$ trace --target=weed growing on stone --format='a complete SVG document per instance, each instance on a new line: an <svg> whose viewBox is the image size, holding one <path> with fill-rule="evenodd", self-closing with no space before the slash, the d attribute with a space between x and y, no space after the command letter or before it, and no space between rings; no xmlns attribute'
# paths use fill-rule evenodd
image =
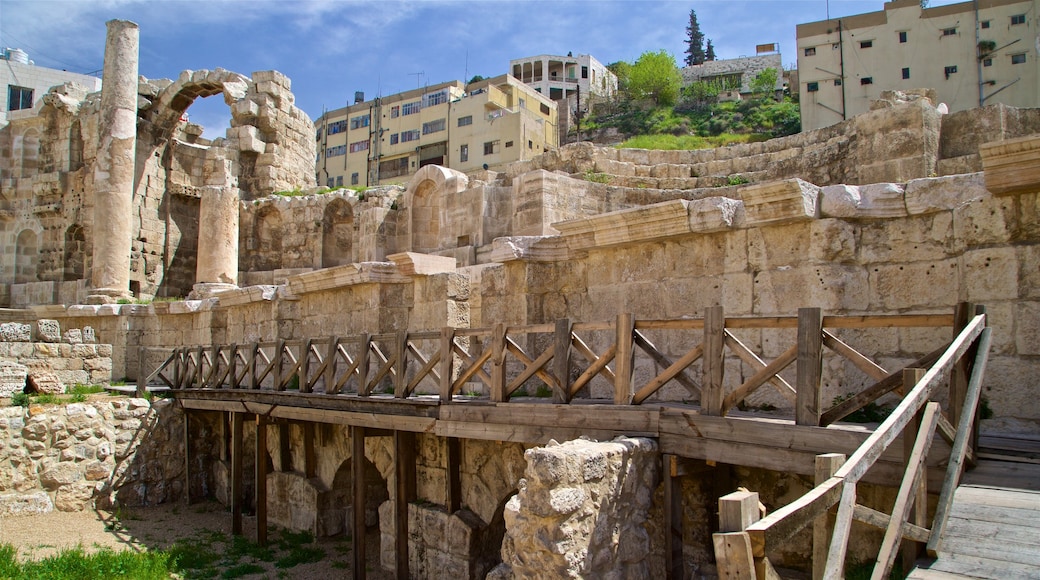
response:
<svg viewBox="0 0 1040 580"><path fill-rule="evenodd" d="M584 180L597 183L604 183L602 184L610 183L611 179L612 179L610 175L603 173L598 173L591 170L587 170L584 175Z"/></svg>
<svg viewBox="0 0 1040 580"><path fill-rule="evenodd" d="M11 405L14 406L28 407L30 403L30 398L28 394L24 393L14 393L11 398Z"/></svg>

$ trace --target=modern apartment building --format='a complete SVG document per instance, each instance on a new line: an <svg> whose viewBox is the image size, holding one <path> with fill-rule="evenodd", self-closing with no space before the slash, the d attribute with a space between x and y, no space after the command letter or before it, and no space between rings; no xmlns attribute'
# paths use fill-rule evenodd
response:
<svg viewBox="0 0 1040 580"><path fill-rule="evenodd" d="M997 103L1021 107L1040 107L1040 71L1037 42L1040 0L981 0L924 8L919 0L893 0L885 4L882 11L798 25L797 32L800 107L803 131L824 127L868 110L871 102L884 90L935 89L939 101L946 103L951 112Z"/></svg>
<svg viewBox="0 0 1040 580"><path fill-rule="evenodd" d="M464 172L484 168L492 169L514 161L528 159L558 146L557 108L554 102L508 74L464 86L460 81L453 81L357 103L351 106L327 112L315 121L317 146L316 175L318 183L330 186L371 186L389 183L404 183L420 166L436 164Z"/></svg>
<svg viewBox="0 0 1040 580"><path fill-rule="evenodd" d="M537 91L553 100L562 100L575 95L580 91L582 98L589 96L608 98L615 96L617 92L617 77L604 65L590 55L567 56L547 55L539 55L509 61L512 76L533 87Z"/></svg>
<svg viewBox="0 0 1040 580"><path fill-rule="evenodd" d="M0 55L0 86L5 88L6 98L0 101L0 127L6 126L11 114L33 115L32 111L39 103L51 87L68 82L75 82L87 88L88 92L95 92L101 90L101 79L97 77L37 66L30 60L27 53L19 49L5 48Z"/></svg>

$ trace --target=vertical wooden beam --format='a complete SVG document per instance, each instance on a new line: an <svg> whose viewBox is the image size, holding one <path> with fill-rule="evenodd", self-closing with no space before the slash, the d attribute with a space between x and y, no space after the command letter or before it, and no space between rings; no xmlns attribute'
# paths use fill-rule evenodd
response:
<svg viewBox="0 0 1040 580"><path fill-rule="evenodd" d="M248 364L248 382L250 390L255 390L259 388L259 385L257 381L256 362L259 345L256 341L249 345Z"/></svg>
<svg viewBox="0 0 1040 580"><path fill-rule="evenodd" d="M714 306L705 309L702 367L701 410L703 414L721 416L724 397L723 382L725 362L724 358L725 320L722 306Z"/></svg>
<svg viewBox="0 0 1040 580"><path fill-rule="evenodd" d="M828 513L817 517L813 524L813 539L812 576L813 580L821 580L824 576L830 540L834 527L833 514ZM818 455L815 459L815 475L814 484L818 486L828 480L846 460L845 454L831 453Z"/></svg>
<svg viewBox="0 0 1040 580"><path fill-rule="evenodd" d="M964 404L969 373L968 364L969 357L966 355L959 360L955 362L951 370L949 386L949 408L950 422L954 425L959 424L961 411ZM967 302L961 302L956 305L954 312L954 321L952 331L953 338L957 337L970 321L974 313L974 306Z"/></svg>
<svg viewBox="0 0 1040 580"><path fill-rule="evenodd" d="M285 343L284 339L277 342L276 349L272 363L273 368L272 371L274 387L275 391L280 391L284 390L283 381L283 367Z"/></svg>
<svg viewBox="0 0 1040 580"><path fill-rule="evenodd" d="M228 369L228 384L230 388L235 389L241 387L237 377L238 358L237 355L238 344L232 343L229 348Z"/></svg>
<svg viewBox="0 0 1040 580"><path fill-rule="evenodd" d="M503 402L507 400L506 387L505 341L507 328L504 323L499 322L494 327L491 346L492 350L491 363L492 363L491 378L490 400L493 402Z"/></svg>
<svg viewBox="0 0 1040 580"><path fill-rule="evenodd" d="M451 437L446 437L446 479L447 486L446 499L446 507L449 514L453 514L461 508L461 486L462 442L461 438Z"/></svg>
<svg viewBox="0 0 1040 580"><path fill-rule="evenodd" d="M146 397L147 384L145 382L149 374L146 370L146 348L142 346L138 346L138 368L137 375L136 396L142 398Z"/></svg>
<svg viewBox="0 0 1040 580"><path fill-rule="evenodd" d="M820 308L800 308L798 312L798 325L797 342L798 346L796 396L796 425L818 426L821 412L820 397L822 373L822 312Z"/></svg>
<svg viewBox="0 0 1040 580"><path fill-rule="evenodd" d="M440 386L439 393L441 402L450 402L452 398L452 366L454 358L453 346L454 331L454 327L442 327L439 348L441 357L440 364Z"/></svg>
<svg viewBox="0 0 1040 580"><path fill-rule="evenodd" d="M555 327L553 369L557 381L557 385L550 385L553 393L553 404L565 404L569 401L568 390L570 379L570 350L572 338L572 325L569 319L564 318L557 321Z"/></svg>
<svg viewBox="0 0 1040 580"><path fill-rule="evenodd" d="M191 446L190 423L190 412L186 409L182 409L184 416L184 427L183 431L185 455L185 483L184 488L185 502L186 506L191 504Z"/></svg>
<svg viewBox="0 0 1040 580"><path fill-rule="evenodd" d="M304 467L305 477L309 479L316 476L315 430L315 423L307 421L303 425L304 461Z"/></svg>
<svg viewBox="0 0 1040 580"><path fill-rule="evenodd" d="M242 504L243 484L243 413L232 413L231 490L232 534L237 535L242 535L242 516L243 508Z"/></svg>
<svg viewBox="0 0 1040 580"><path fill-rule="evenodd" d="M339 338L334 335L329 338L329 346L326 353L326 365L324 379L324 388L326 393L332 394L334 389L336 368L337 362L339 358L338 351Z"/></svg>
<svg viewBox="0 0 1040 580"><path fill-rule="evenodd" d="M743 530L760 519L759 498L758 493L746 491L736 491L720 498L718 502L720 532L713 534L713 543L715 550L717 568L720 578L744 578L769 577L765 574L758 574L755 569L761 566L765 569L771 570L771 565L764 558L762 562L756 562L751 551L750 539Z"/></svg>
<svg viewBox="0 0 1040 580"><path fill-rule="evenodd" d="M681 481L677 473L677 457L666 453L662 458L664 465L664 485L665 537L666 579L671 580L684 580L685 576L683 557L683 519Z"/></svg>
<svg viewBox="0 0 1040 580"><path fill-rule="evenodd" d="M284 472L291 470L292 461L291 456L291 442L290 423L282 421L278 424L279 434L279 469Z"/></svg>
<svg viewBox="0 0 1040 580"><path fill-rule="evenodd" d="M361 333L359 340L360 349L358 355L359 357L357 370L358 374L358 396L369 396L368 380L370 356L371 356L371 336L367 333Z"/></svg>
<svg viewBox="0 0 1040 580"><path fill-rule="evenodd" d="M928 527L927 512L927 464L922 464L920 468L921 473L920 480L911 493L913 497L908 522L926 528ZM903 458L905 469L910 469L915 442L915 436L920 430L923 413L923 407L910 421L903 431ZM903 573L908 574L923 551L924 545L908 540L903 540L901 549ZM904 392L908 392L926 375L926 369L912 368L905 368L903 372L903 378Z"/></svg>
<svg viewBox="0 0 1040 580"><path fill-rule="evenodd" d="M407 398L406 390L408 382L406 376L407 369L408 335L407 331L400 331L397 333L394 347L396 352L396 360L394 366L394 394L395 398Z"/></svg>
<svg viewBox="0 0 1040 580"><path fill-rule="evenodd" d="M414 433L404 431L394 430L395 481L395 519L396 577L405 580L409 579L408 530L408 520L409 504L415 499L416 487L416 471L415 456L416 438Z"/></svg>
<svg viewBox="0 0 1040 580"><path fill-rule="evenodd" d="M307 393L312 392L312 382L310 376L310 357L313 343L313 339L308 338L303 344L301 352L301 361L298 373L299 379L299 387L301 393Z"/></svg>
<svg viewBox="0 0 1040 580"><path fill-rule="evenodd" d="M366 519L365 514L366 492L364 468L365 446L365 427L351 426L350 431L352 450L352 471L353 495L352 506L353 516L352 549L354 557L353 566L353 579L358 580L364 580L366 576L366 556L365 551L366 541Z"/></svg>
<svg viewBox="0 0 1040 580"><path fill-rule="evenodd" d="M267 422L263 415L256 415L256 435L255 468L256 521L257 531L257 543L262 546L266 546L268 529L267 514Z"/></svg>
<svg viewBox="0 0 1040 580"><path fill-rule="evenodd" d="M631 405L635 392L633 383L634 367L634 347L633 336L635 328L635 319L631 313L622 313L617 316L616 323L615 387L614 392L614 403L618 405Z"/></svg>

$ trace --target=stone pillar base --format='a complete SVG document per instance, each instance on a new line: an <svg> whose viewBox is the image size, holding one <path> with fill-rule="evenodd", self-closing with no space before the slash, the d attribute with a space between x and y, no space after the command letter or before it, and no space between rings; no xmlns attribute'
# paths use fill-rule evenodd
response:
<svg viewBox="0 0 1040 580"><path fill-rule="evenodd" d="M197 283L193 285L193 291L189 294L188 299L193 300L200 300L209 298L226 291L238 289L238 285L225 283Z"/></svg>
<svg viewBox="0 0 1040 580"><path fill-rule="evenodd" d="M86 296L85 304L90 305L116 304L122 301L129 301L133 299L133 294L127 290L110 288L94 288L89 290L90 293Z"/></svg>

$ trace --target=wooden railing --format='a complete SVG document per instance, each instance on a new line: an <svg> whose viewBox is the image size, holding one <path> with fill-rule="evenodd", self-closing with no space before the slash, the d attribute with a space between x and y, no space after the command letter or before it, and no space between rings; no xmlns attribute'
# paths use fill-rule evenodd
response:
<svg viewBox="0 0 1040 580"><path fill-rule="evenodd" d="M589 387L595 385L600 398L610 390L613 404L638 405L652 399L667 383L683 388L684 399L699 401L704 414L724 416L765 385L771 387L793 404L798 425L828 425L893 391L902 392L902 370L888 371L838 337L841 329L880 329L954 326L956 315L823 316L819 308L806 308L789 317L726 318L721 307L712 307L700 319L638 320L626 313L610 321L583 323L562 319L553 324L510 326L501 323L491 328L446 328L436 331L369 334L302 340L178 348L140 386L159 380L173 389L259 389L367 396L390 392L399 399L418 393L437 393L444 403L480 382L492 402L504 402L521 393L541 390L559 404L589 396ZM844 358L875 382L870 387L827 409L821 400L822 364L826 350ZM760 329L790 329L796 339L771 360L764 359L740 334ZM748 366L754 374L728 389L723 382L727 354ZM946 347L919 359L913 366L931 365ZM782 374L791 364L796 366L793 382Z"/></svg>
<svg viewBox="0 0 1040 580"><path fill-rule="evenodd" d="M814 578L842 579L851 525L854 519L886 530L871 578L888 578L902 540L907 540L905 565L912 563L922 543L933 555L938 551L953 495L970 451L981 387L990 345L990 334L982 308L962 329L948 347L936 355L929 369L905 369L902 382L908 391L894 411L846 461L843 455L830 454L817 457L817 486L799 499L759 520L757 516L757 497L752 500L744 492L720 499L720 513L738 514L720 520L724 529L713 538L721 577L768 578L775 574L766 554L784 543L795 533L812 524L814 528ZM890 515L857 503L857 484L901 433L903 438L906 469ZM931 527L927 527L927 479L924 465L937 428L953 445L938 505ZM950 397L954 428L937 403L931 400L946 377L950 377ZM955 318L963 321L971 308L962 304ZM828 512L838 506L831 525Z"/></svg>

